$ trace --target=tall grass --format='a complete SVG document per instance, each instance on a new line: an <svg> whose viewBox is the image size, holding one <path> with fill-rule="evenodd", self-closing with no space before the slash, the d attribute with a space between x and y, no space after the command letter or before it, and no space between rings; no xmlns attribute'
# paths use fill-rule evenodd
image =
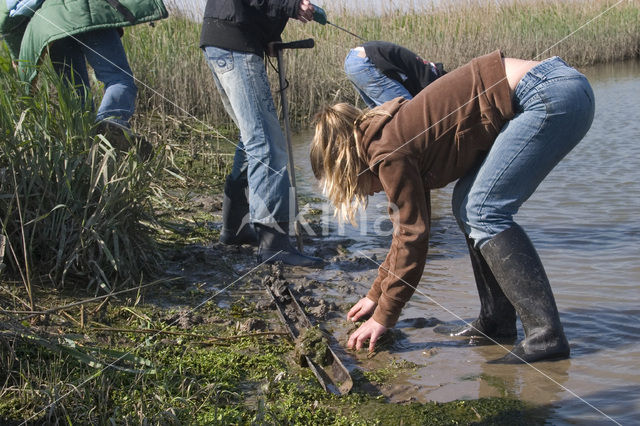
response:
<svg viewBox="0 0 640 426"><path fill-rule="evenodd" d="M82 288L112 290L118 284L136 284L143 274L157 269L158 254L143 222L150 218L150 197L154 196L153 162L142 165L133 151L125 155L115 150L104 137L95 135L95 114L82 103L91 101L82 99L45 66L40 73L39 88L29 96L5 56L0 55L0 230L7 243L3 261L7 266L2 278L15 277L25 284L29 296L35 283L57 286L72 283ZM28 308L34 309L34 301L31 296Z"/></svg>
<svg viewBox="0 0 640 426"><path fill-rule="evenodd" d="M408 6L401 10L389 8L375 14L344 6L333 7L328 2L325 8L331 21L369 40L386 40L408 47L429 60L443 62L448 69L454 69L475 57L500 48L507 56L540 60L556 54L578 67L601 62L609 62L639 57L640 51L640 0L620 1L613 0L575 1L542 0L532 1L514 0L498 2L489 1L443 2L437 7ZM142 90L140 100L142 109L181 114L192 114L210 124L229 124L198 45L201 22L174 17L157 23L156 27L138 26L128 32L127 38L130 57L136 76L163 95L147 89ZM357 96L345 77L342 67L344 58L350 49L358 44L359 40L330 26L322 26L313 22L304 24L291 19L283 35L285 41L313 37L317 43L315 49L286 52L288 91L291 112L296 124L304 127L321 104L338 100L358 103ZM276 73L270 72L273 91L278 89Z"/></svg>

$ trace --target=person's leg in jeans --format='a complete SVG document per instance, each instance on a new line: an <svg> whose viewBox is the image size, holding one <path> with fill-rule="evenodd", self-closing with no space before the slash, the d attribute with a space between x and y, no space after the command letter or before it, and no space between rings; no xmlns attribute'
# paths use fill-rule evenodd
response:
<svg viewBox="0 0 640 426"><path fill-rule="evenodd" d="M390 100L401 97L409 100L413 98L406 88L399 82L386 76L379 71L367 57L360 56L360 52L365 52L361 50L352 49L345 59L344 66L345 73L365 102L369 108L381 105Z"/></svg>
<svg viewBox="0 0 640 426"><path fill-rule="evenodd" d="M87 69L87 62L91 65L98 80L104 83L104 93L96 117L97 126L96 131L101 134L119 151L128 152L132 145L136 145L138 154L144 161L151 156L154 147L142 137L131 133L129 121L134 112L137 90L118 31L114 29L105 29L73 35L53 43L50 49L50 57L56 71L74 83L79 94L84 97L88 92L90 85Z"/></svg>
<svg viewBox="0 0 640 426"><path fill-rule="evenodd" d="M249 193L249 210L252 223L257 226L260 242L258 257L259 261L275 262L279 260L289 264L312 266L319 263L320 259L304 256L292 247L288 239L289 222L294 219L290 214L289 189L290 185L287 170L287 160L286 141L280 126L272 96L263 60L260 56L254 54L227 50L214 47L205 47L205 56L212 71L226 109L239 128L244 150L237 150L232 176L240 176L246 158Z"/></svg>
<svg viewBox="0 0 640 426"><path fill-rule="evenodd" d="M129 128L129 121L134 112L137 93L137 88L118 31L114 28L83 33L76 36L79 41L84 55L94 71L98 80L104 83L104 94L97 115L97 121L108 120Z"/></svg>
<svg viewBox="0 0 640 426"><path fill-rule="evenodd" d="M590 126L594 112L593 92L585 77L558 58L553 58L538 65L525 75L517 87L514 95L516 114L503 128L478 171L460 180L454 190L454 213L485 259L501 288L520 316L525 332L525 339L517 345L512 352L498 361L508 363L531 362L542 359L561 358L569 356L569 347L563 331L549 282L536 251L524 231L513 219L520 207L533 193L541 182L566 154L583 138Z"/></svg>
<svg viewBox="0 0 640 426"><path fill-rule="evenodd" d="M99 122L98 131L105 134L108 140L120 151L129 151L132 145L136 145L136 152L142 160L146 160L152 156L153 146L142 136L134 134L130 129L130 120L135 110L135 103L138 90L123 46L117 29L105 29L83 33L77 36L87 61L94 71L97 79L104 84L104 92L101 103L98 109L96 120Z"/></svg>
<svg viewBox="0 0 640 426"><path fill-rule="evenodd" d="M242 139L240 139L236 147L231 172L226 178L223 190L222 225L219 239L221 243L229 245L257 244L257 236L251 220L249 200L248 175L248 164L247 157ZM225 109L239 129L239 125L228 96L217 75L215 68L210 65L208 57L205 51L205 57L212 71L213 78ZM224 55L226 51L221 50L214 53L218 55Z"/></svg>

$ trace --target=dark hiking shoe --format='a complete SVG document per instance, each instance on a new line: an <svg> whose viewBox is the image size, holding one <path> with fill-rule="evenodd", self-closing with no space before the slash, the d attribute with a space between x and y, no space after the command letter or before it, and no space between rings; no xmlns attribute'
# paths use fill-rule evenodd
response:
<svg viewBox="0 0 640 426"><path fill-rule="evenodd" d="M257 255L257 259L258 263L264 263L272 264L278 262L292 266L298 266L320 268L324 266L324 262L321 258L309 256L302 253L292 246L289 240L288 229L288 223L277 223L278 228L256 223L255 226L257 232L259 244Z"/></svg>
<svg viewBox="0 0 640 426"><path fill-rule="evenodd" d="M143 136L135 134L130 128L110 121L102 121L97 124L96 131L97 134L102 134L117 151L122 152L127 152L134 146L137 154L142 161L148 161L153 155L153 146Z"/></svg>

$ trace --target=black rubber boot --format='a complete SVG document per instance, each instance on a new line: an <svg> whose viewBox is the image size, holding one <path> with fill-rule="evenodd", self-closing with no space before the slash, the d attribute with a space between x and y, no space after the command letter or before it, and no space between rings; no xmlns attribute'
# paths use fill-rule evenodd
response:
<svg viewBox="0 0 640 426"><path fill-rule="evenodd" d="M249 206L247 195L248 182L246 171L235 180L231 179L231 175L227 176L224 187L223 208L222 212L223 220L223 224L219 239L221 243L228 245L257 244L257 235L250 221Z"/></svg>
<svg viewBox="0 0 640 426"><path fill-rule="evenodd" d="M542 264L534 247L524 230L517 225L502 232L487 242L480 250L501 288L513 305L521 320L526 337L515 346L511 352L502 358L491 362L496 363L514 364L544 360L568 358L570 354L570 348L562 327L552 290Z"/></svg>
<svg viewBox="0 0 640 426"><path fill-rule="evenodd" d="M288 230L288 223L277 223L279 229L261 224L254 224L258 235L259 245L257 255L257 259L258 263L265 262L269 264L280 262L284 264L293 266L316 267L322 267L324 264L323 259L305 255L292 246L289 239Z"/></svg>
<svg viewBox="0 0 640 426"><path fill-rule="evenodd" d="M489 338L503 342L512 341L517 337L516 320L516 313L514 307L503 293L494 276L479 250L474 247L474 243L469 237L465 235L481 306L479 317L469 324L460 325L456 324L442 324L434 328L435 332L452 336L457 336L477 338Z"/></svg>

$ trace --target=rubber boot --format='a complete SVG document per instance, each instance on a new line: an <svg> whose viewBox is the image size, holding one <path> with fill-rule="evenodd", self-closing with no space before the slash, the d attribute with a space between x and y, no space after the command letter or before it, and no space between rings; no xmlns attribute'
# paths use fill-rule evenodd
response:
<svg viewBox="0 0 640 426"><path fill-rule="evenodd" d="M552 290L542 264L534 247L524 230L517 225L498 234L482 246L480 250L501 288L513 305L520 318L524 328L525 338L515 346L509 354L490 363L515 364L543 360L569 358L570 349L562 327Z"/></svg>
<svg viewBox="0 0 640 426"><path fill-rule="evenodd" d="M279 223L277 224L280 229L256 223L255 226L258 236L259 243L257 255L257 259L258 263L266 263L270 264L280 262L284 264L293 266L316 267L322 267L324 264L323 260L319 258L305 255L292 246L289 239L288 230L288 223Z"/></svg>
<svg viewBox="0 0 640 426"><path fill-rule="evenodd" d="M474 241L465 235L481 306L479 317L469 324L460 325L454 324L443 324L434 328L435 332L452 336L457 336L477 338L489 338L500 341L513 341L517 336L515 309L502 291L489 267L478 249L474 247Z"/></svg>
<svg viewBox="0 0 640 426"><path fill-rule="evenodd" d="M223 223L219 239L221 243L228 245L257 244L257 235L250 221L249 206L247 195L248 182L246 170L236 180L232 179L230 174L226 179L224 189L222 216Z"/></svg>

